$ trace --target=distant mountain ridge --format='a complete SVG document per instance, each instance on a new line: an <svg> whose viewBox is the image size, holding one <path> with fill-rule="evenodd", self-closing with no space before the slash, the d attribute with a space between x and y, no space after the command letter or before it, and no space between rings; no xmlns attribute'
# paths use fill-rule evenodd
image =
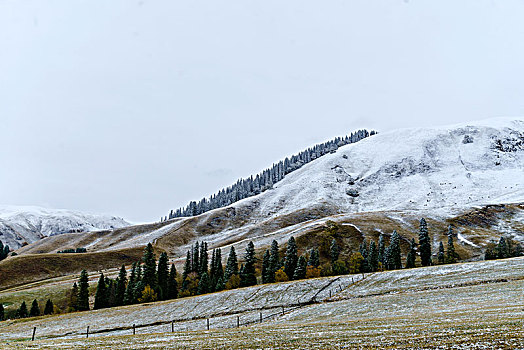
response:
<svg viewBox="0 0 524 350"><path fill-rule="evenodd" d="M57 209L50 209L32 206L0 206L0 240L5 244L9 245L11 249L16 249L26 244L32 243L44 237L66 233L84 232L125 227L131 224L121 218L108 215L89 214L76 211Z"/></svg>

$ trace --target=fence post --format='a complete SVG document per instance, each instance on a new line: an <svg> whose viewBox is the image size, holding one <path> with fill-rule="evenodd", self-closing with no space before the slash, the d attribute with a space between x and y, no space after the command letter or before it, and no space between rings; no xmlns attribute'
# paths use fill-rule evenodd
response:
<svg viewBox="0 0 524 350"><path fill-rule="evenodd" d="M171 324L171 331L173 334L174 330L174 321L172 321Z"/></svg>
<svg viewBox="0 0 524 350"><path fill-rule="evenodd" d="M329 296L331 299L331 290L329 290Z"/></svg>
<svg viewBox="0 0 524 350"><path fill-rule="evenodd" d="M36 325L33 329L32 337L32 341L34 341L35 337L36 329Z"/></svg>
<svg viewBox="0 0 524 350"><path fill-rule="evenodd" d="M260 323L262 323L263 317L262 316L262 312L260 312Z"/></svg>
<svg viewBox="0 0 524 350"><path fill-rule="evenodd" d="M238 328L240 324L239 320L239 316L237 316L237 328Z"/></svg>
<svg viewBox="0 0 524 350"><path fill-rule="evenodd" d="M89 325L87 326L86 335L86 340L89 336Z"/></svg>
<svg viewBox="0 0 524 350"><path fill-rule="evenodd" d="M136 333L136 329L134 328L136 327L134 323L133 325L133 335L137 334Z"/></svg>
<svg viewBox="0 0 524 350"><path fill-rule="evenodd" d="M211 329L210 328L209 318L207 318L207 330Z"/></svg>
<svg viewBox="0 0 524 350"><path fill-rule="evenodd" d="M284 306L282 306L282 315L284 315Z"/></svg>

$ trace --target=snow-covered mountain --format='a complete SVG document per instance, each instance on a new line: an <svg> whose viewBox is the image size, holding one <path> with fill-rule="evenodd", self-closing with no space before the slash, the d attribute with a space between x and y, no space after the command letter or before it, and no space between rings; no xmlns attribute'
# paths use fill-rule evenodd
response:
<svg viewBox="0 0 524 350"><path fill-rule="evenodd" d="M27 206L0 206L0 240L14 249L18 248L26 243L31 243L45 237L55 235L72 232L84 232L97 230L118 228L131 225L123 219L107 215L96 215L67 210L57 209L47 209L39 207Z"/></svg>

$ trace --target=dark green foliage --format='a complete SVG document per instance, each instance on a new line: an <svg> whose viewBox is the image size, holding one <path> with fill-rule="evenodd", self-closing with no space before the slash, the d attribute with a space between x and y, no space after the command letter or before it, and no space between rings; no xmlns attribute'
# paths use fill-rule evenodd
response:
<svg viewBox="0 0 524 350"><path fill-rule="evenodd" d="M385 259L385 246L384 235L381 233L379 237L378 248L378 262L380 263L384 266L386 266Z"/></svg>
<svg viewBox="0 0 524 350"><path fill-rule="evenodd" d="M220 278L223 278L224 273L222 265L221 250L222 249L218 248L214 250L213 251L210 272L210 278L211 284L210 288L214 290L216 289L216 287L217 283Z"/></svg>
<svg viewBox="0 0 524 350"><path fill-rule="evenodd" d="M198 294L205 294L209 292L210 290L210 282L209 277L207 272L204 272L201 277L198 284Z"/></svg>
<svg viewBox="0 0 524 350"><path fill-rule="evenodd" d="M401 256L400 241L400 237L396 231L397 230L394 230L390 240L390 264L388 268L391 269L401 269L402 265L401 264Z"/></svg>
<svg viewBox="0 0 524 350"><path fill-rule="evenodd" d="M371 241L369 248L368 259L368 265L367 263L370 272L374 272L378 270L378 261L379 263L378 254L378 250L375 242Z"/></svg>
<svg viewBox="0 0 524 350"><path fill-rule="evenodd" d="M271 245L270 252L269 267L268 278L268 283L272 283L275 282L275 273L281 266L280 267L279 249L278 244L276 240L273 240Z"/></svg>
<svg viewBox="0 0 524 350"><path fill-rule="evenodd" d="M115 280L109 279L106 276L106 293L107 307L112 307L117 306L117 302L116 293L117 289L116 288L116 284Z"/></svg>
<svg viewBox="0 0 524 350"><path fill-rule="evenodd" d="M448 243L446 255L446 263L455 263L457 260L457 255L455 251L453 239L453 234L451 225L450 224L448 231Z"/></svg>
<svg viewBox="0 0 524 350"><path fill-rule="evenodd" d="M298 253L296 243L294 238L293 236L288 240L285 259L284 266L284 271L286 274L290 279L291 280L294 274L294 272L296 268L298 260Z"/></svg>
<svg viewBox="0 0 524 350"><path fill-rule="evenodd" d="M361 254L364 260L363 260L361 268L361 272L369 272L370 270L368 262L369 262L368 249L366 240L362 240L364 241L360 244L359 251Z"/></svg>
<svg viewBox="0 0 524 350"><path fill-rule="evenodd" d="M156 265L156 259L153 250L152 244L148 242L148 244L144 251L143 260L144 265L143 270L143 275L142 279L143 281L144 287L148 285L153 289L157 286Z"/></svg>
<svg viewBox="0 0 524 350"><path fill-rule="evenodd" d="M263 257L262 270L262 282L263 284L272 282L271 281L271 275L272 271L270 269L270 254L269 250L266 250Z"/></svg>
<svg viewBox="0 0 524 350"><path fill-rule="evenodd" d="M158 300L166 300L168 292L168 276L169 272L168 267L168 259L167 255L164 251L160 256L158 262L157 272L158 286L156 289L158 294Z"/></svg>
<svg viewBox="0 0 524 350"><path fill-rule="evenodd" d="M104 276L103 273L101 273L97 286L95 297L94 305L93 309L100 309L108 307L108 302L107 297L108 295L106 281Z"/></svg>
<svg viewBox="0 0 524 350"><path fill-rule="evenodd" d="M54 306L53 302L49 299L48 299L45 305L44 311L44 315L50 315L54 313Z"/></svg>
<svg viewBox="0 0 524 350"><path fill-rule="evenodd" d="M142 297L142 293L146 286L147 286L144 281L143 276L143 270L141 265L137 263L136 272L136 276L133 291L133 303L137 303L140 298Z"/></svg>
<svg viewBox="0 0 524 350"><path fill-rule="evenodd" d="M498 244L496 248L496 255L498 259L502 259L505 258L510 257L510 255L507 243L505 238L503 237L505 236L501 236Z"/></svg>
<svg viewBox="0 0 524 350"><path fill-rule="evenodd" d="M338 260L340 252L340 249L335 239L333 239L330 246L330 256L332 265L335 261L337 261Z"/></svg>
<svg viewBox="0 0 524 350"><path fill-rule="evenodd" d="M85 311L89 310L89 292L88 275L86 270L82 270L80 275L78 287L79 288L77 301L77 305L76 309L79 311Z"/></svg>
<svg viewBox="0 0 524 350"><path fill-rule="evenodd" d="M236 275L239 273L238 266L238 262L235 250L233 246L232 245L228 256L228 257L224 274L224 280L226 284L229 279L230 279L232 275Z"/></svg>
<svg viewBox="0 0 524 350"><path fill-rule="evenodd" d="M215 291L221 291L225 289L225 286L224 279L225 278L221 277L217 280L216 288L215 286Z"/></svg>
<svg viewBox="0 0 524 350"><path fill-rule="evenodd" d="M414 268L415 266L415 261L416 255L415 246L416 244L414 239L413 238L410 242L410 247L409 251L407 255L406 262L406 268Z"/></svg>
<svg viewBox="0 0 524 350"><path fill-rule="evenodd" d="M137 262L133 263L131 273L125 291L124 298L124 302L123 300L124 305L129 305L134 303L135 301L134 296L134 292L136 284L136 282Z"/></svg>
<svg viewBox="0 0 524 350"><path fill-rule="evenodd" d="M184 281L191 272L192 266L191 256L191 253L188 249L185 262L183 270L183 273L182 277Z"/></svg>
<svg viewBox="0 0 524 350"><path fill-rule="evenodd" d="M297 263L297 266L294 272L293 276L293 280L297 280L304 279L306 276L307 262L304 256L300 256Z"/></svg>
<svg viewBox="0 0 524 350"><path fill-rule="evenodd" d="M23 301L20 306L18 310L17 311L17 317L20 318L24 318L28 317L28 312L27 307L25 301Z"/></svg>
<svg viewBox="0 0 524 350"><path fill-rule="evenodd" d="M127 273L124 265L122 265L117 278L116 282L116 286L115 305L118 306L124 305L125 294L126 290L127 278Z"/></svg>
<svg viewBox="0 0 524 350"><path fill-rule="evenodd" d="M5 245L0 241L0 261L8 257L9 251L9 246L7 245L3 246Z"/></svg>
<svg viewBox="0 0 524 350"><path fill-rule="evenodd" d="M255 274L256 273L255 268L255 262L256 262L254 245L252 241L250 241L246 248L245 260L245 264L241 276L241 286L251 286L257 284L257 280Z"/></svg>
<svg viewBox="0 0 524 350"><path fill-rule="evenodd" d="M5 318L5 311L4 307L2 303L0 303L0 321L3 321Z"/></svg>
<svg viewBox="0 0 524 350"><path fill-rule="evenodd" d="M345 262L339 259L332 264L332 271L333 275L340 275L347 274L348 272L348 268ZM361 266L360 268L360 272L362 272L361 270ZM355 254L359 254L361 253L357 253Z"/></svg>
<svg viewBox="0 0 524 350"><path fill-rule="evenodd" d="M201 277L203 273L208 273L209 276L208 265L208 259L207 242L203 242L200 247L201 247L200 252L200 260L199 265L198 276Z"/></svg>
<svg viewBox="0 0 524 350"><path fill-rule="evenodd" d="M191 268L191 272L196 272L197 274L200 270L200 265L199 267L200 259L200 255L199 250L200 248L198 240L193 247L192 252L192 258L191 260L192 264Z"/></svg>
<svg viewBox="0 0 524 350"><path fill-rule="evenodd" d="M422 266L429 266L432 264L431 257L431 244L426 222L423 217L420 221L419 240L419 244L420 254Z"/></svg>
<svg viewBox="0 0 524 350"><path fill-rule="evenodd" d="M319 252L317 248L313 248L315 249L312 249L307 265L310 266L317 268L320 266L320 257Z"/></svg>
<svg viewBox="0 0 524 350"><path fill-rule="evenodd" d="M41 313L40 308L36 299L34 299L31 306L29 314L30 317L35 317L40 316Z"/></svg>
<svg viewBox="0 0 524 350"><path fill-rule="evenodd" d="M174 264L172 264L169 273L167 287L167 299L174 299L178 297L178 286L176 278L177 277L177 273L176 268Z"/></svg>
<svg viewBox="0 0 524 350"><path fill-rule="evenodd" d="M439 248L437 258L438 264L444 264L445 262L445 255L444 246L442 242L439 243Z"/></svg>

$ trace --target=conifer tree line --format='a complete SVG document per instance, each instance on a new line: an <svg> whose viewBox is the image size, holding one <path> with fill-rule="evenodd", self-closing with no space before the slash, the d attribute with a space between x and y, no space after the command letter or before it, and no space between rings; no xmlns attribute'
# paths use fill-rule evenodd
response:
<svg viewBox="0 0 524 350"><path fill-rule="evenodd" d="M6 243L5 247L2 241L0 241L0 261L8 257L10 250L9 246Z"/></svg>
<svg viewBox="0 0 524 350"><path fill-rule="evenodd" d="M18 309L14 310L14 314L8 315L7 314L2 303L0 303L0 322L9 318L20 318L35 317L43 315L50 315L55 313L55 308L53 302L48 298L46 302L43 311L41 308L37 300L38 299L34 299L29 310L25 301L21 303Z"/></svg>
<svg viewBox="0 0 524 350"><path fill-rule="evenodd" d="M286 175L300 168L304 165L326 154L335 152L340 147L349 144L357 142L369 136L376 134L376 131L359 130L345 137L339 137L324 143L316 145L290 157L288 157L253 177L238 180L235 184L219 191L208 198L204 198L197 202L192 200L185 208L181 208L171 211L168 216L162 217L160 221L165 221L172 218L195 216L214 209L224 207L243 199L256 195L269 189L276 183L283 179Z"/></svg>
<svg viewBox="0 0 524 350"><path fill-rule="evenodd" d="M523 247L520 243L515 241L509 237L501 236L497 244L493 241L489 243L484 256L485 260L503 259L505 258L516 257L524 255Z"/></svg>

